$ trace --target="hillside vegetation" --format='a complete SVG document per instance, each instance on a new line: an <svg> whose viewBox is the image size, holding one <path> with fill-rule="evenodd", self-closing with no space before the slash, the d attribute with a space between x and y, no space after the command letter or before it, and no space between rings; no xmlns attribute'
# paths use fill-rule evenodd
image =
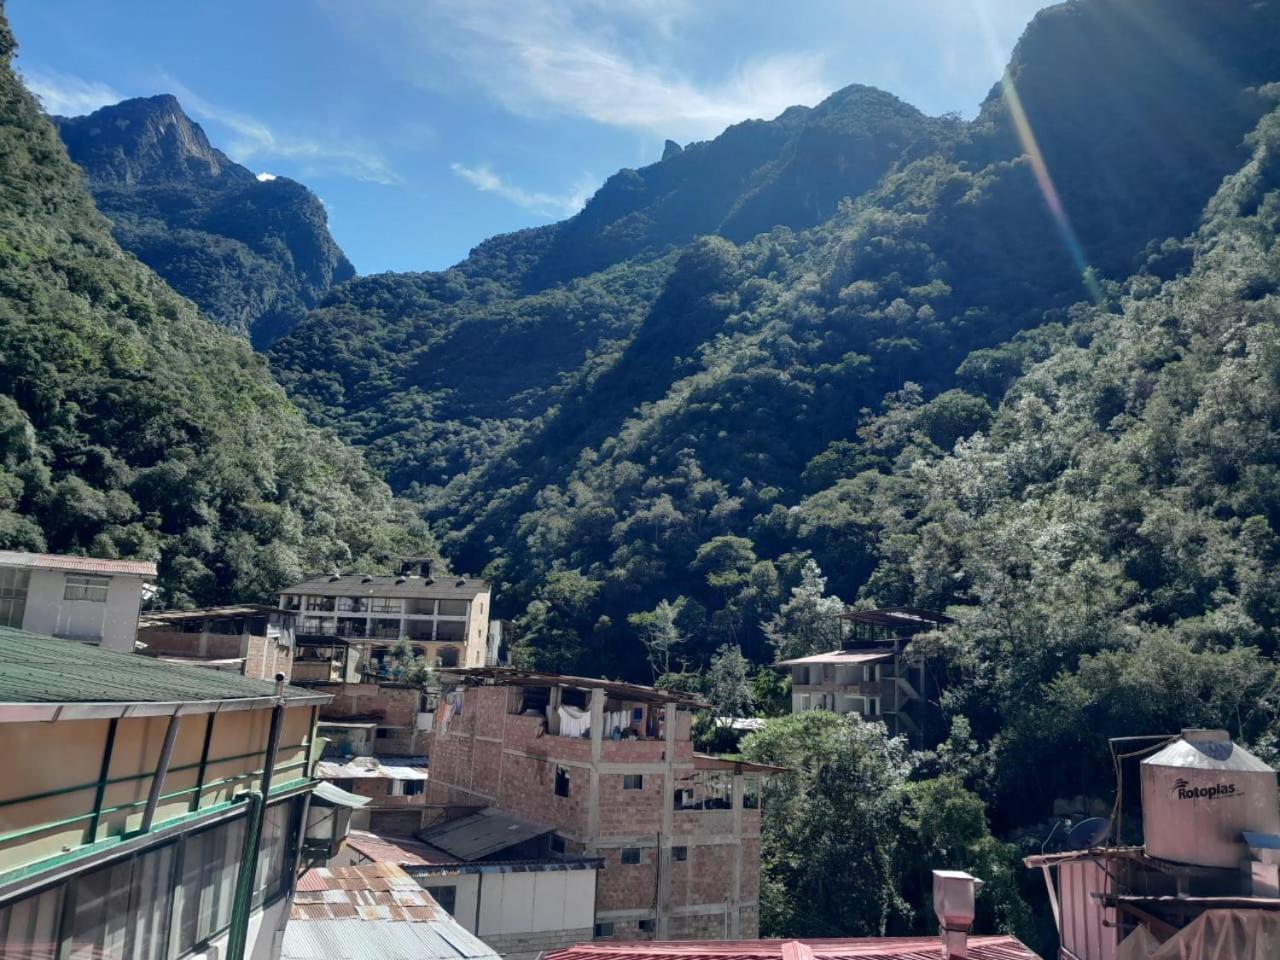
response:
<svg viewBox="0 0 1280 960"><path fill-rule="evenodd" d="M99 555L158 559L163 602L174 604L261 599L305 571L363 563L424 543L425 529L355 452L329 434L308 426L244 341L215 327L146 267L118 247L51 123L12 72L14 40L0 20L0 344L0 548L84 552Z"/></svg>

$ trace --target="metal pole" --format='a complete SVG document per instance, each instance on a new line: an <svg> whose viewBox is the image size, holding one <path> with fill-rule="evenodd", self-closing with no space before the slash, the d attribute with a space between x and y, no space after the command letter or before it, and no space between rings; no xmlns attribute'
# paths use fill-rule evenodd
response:
<svg viewBox="0 0 1280 960"><path fill-rule="evenodd" d="M174 713L170 717L157 766L145 806L141 828L142 833L149 831L152 825L157 805L170 764L174 746L181 719L180 714Z"/></svg>
<svg viewBox="0 0 1280 960"><path fill-rule="evenodd" d="M118 718L112 717L109 723L99 778L96 789L93 811L85 842L89 844L96 842L97 836L97 831L111 764L117 730Z"/></svg>

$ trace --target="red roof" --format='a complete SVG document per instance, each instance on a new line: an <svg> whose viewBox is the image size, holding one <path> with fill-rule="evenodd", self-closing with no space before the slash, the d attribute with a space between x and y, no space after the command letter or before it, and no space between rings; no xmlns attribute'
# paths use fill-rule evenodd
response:
<svg viewBox="0 0 1280 960"><path fill-rule="evenodd" d="M390 862L405 866L422 866L461 863L458 859L435 847L413 838L382 835L353 829L349 831L346 842L348 847L373 862Z"/></svg>
<svg viewBox="0 0 1280 960"><path fill-rule="evenodd" d="M878 938L729 941L680 941L662 942L588 943L544 954L543 960L689 960L758 960L763 957L781 960L908 960L940 960L942 943L938 937ZM968 940L968 956L974 960L1041 960L1015 937L1002 936L971 936Z"/></svg>
<svg viewBox="0 0 1280 960"><path fill-rule="evenodd" d="M116 573L151 578L158 576L155 562L106 559L65 555L45 554L0 550L0 565L76 571L92 573Z"/></svg>

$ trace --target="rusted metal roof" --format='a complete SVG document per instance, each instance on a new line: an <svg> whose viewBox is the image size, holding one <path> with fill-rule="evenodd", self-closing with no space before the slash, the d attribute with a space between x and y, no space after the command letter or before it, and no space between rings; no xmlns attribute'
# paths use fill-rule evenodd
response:
<svg viewBox="0 0 1280 960"><path fill-rule="evenodd" d="M459 860L438 848L414 838L382 835L360 830L351 830L346 840L347 846L357 853L375 862L390 862L405 866L424 866L444 864L458 864Z"/></svg>
<svg viewBox="0 0 1280 960"><path fill-rule="evenodd" d="M774 666L822 664L855 665L859 664L891 661L894 656L894 651L890 648L882 650L839 650L776 662Z"/></svg>
<svg viewBox="0 0 1280 960"><path fill-rule="evenodd" d="M439 668L437 672L466 681L482 682L489 681L495 685L518 686L555 686L585 689L602 689L615 698L628 701L660 704L670 702L696 709L709 708L709 704L692 695L653 687L616 681L539 672L507 667L488 666L465 668Z"/></svg>
<svg viewBox="0 0 1280 960"><path fill-rule="evenodd" d="M0 566L36 568L103 574L120 574L150 578L157 577L157 567L154 562L95 558L67 555L32 553L18 551L0 550Z"/></svg>
<svg viewBox="0 0 1280 960"><path fill-rule="evenodd" d="M491 949L459 925L418 883L394 863L376 863L353 867L316 868L300 877L281 948L281 960L499 960Z"/></svg>
<svg viewBox="0 0 1280 960"><path fill-rule="evenodd" d="M631 943L588 943L543 954L543 960L726 960L757 960L762 957L780 960L936 960L941 956L941 942L938 937L731 941L690 941ZM1038 956L1014 937L1003 936L972 936L968 938L968 956L973 960L1041 960Z"/></svg>

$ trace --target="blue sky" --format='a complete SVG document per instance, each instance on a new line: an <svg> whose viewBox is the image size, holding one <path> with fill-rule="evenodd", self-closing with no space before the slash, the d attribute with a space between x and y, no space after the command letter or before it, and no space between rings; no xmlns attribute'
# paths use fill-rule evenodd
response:
<svg viewBox="0 0 1280 960"><path fill-rule="evenodd" d="M173 92L219 147L256 172L290 176L310 186L325 201L333 234L360 272L438 269L456 262L486 236L568 217L613 171L657 161L665 139L706 140L734 121L776 115L793 103L811 104L853 81L878 86L932 114L953 111L972 116L1041 0L340 0L226 0L178 3L147 0L8 0L8 13L19 42L18 69L51 112L80 114L126 97Z"/></svg>

